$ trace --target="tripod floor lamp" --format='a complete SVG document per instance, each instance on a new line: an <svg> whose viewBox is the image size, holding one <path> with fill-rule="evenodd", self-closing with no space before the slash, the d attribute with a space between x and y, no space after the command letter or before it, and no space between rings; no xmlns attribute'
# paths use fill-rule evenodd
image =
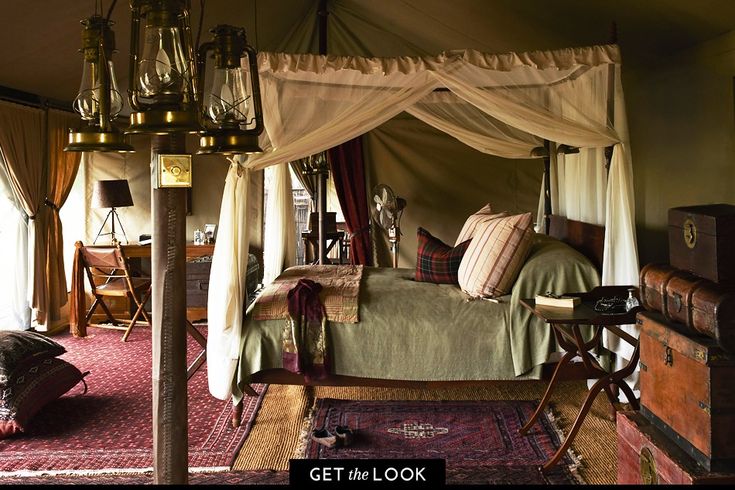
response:
<svg viewBox="0 0 735 490"><path fill-rule="evenodd" d="M118 214L115 208L133 206L132 198L127 180L105 180L97 181L93 189L92 200L92 207L97 208L111 208L108 213L94 240L94 245L101 236L110 236L112 245L117 245L119 242L116 236L116 221L127 244L128 240ZM111 231L102 233L109 220L111 227Z"/></svg>

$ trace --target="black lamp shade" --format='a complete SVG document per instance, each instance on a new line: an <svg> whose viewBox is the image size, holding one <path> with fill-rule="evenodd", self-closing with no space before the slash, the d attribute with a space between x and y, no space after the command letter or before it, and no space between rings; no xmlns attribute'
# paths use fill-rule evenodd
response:
<svg viewBox="0 0 735 490"><path fill-rule="evenodd" d="M129 187L127 180L123 179L121 180L103 180L95 182L92 197L92 207L97 208L112 208L132 206L133 202Z"/></svg>

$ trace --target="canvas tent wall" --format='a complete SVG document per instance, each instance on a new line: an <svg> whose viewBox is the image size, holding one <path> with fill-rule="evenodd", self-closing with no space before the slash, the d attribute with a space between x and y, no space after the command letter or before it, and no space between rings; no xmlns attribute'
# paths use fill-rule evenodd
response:
<svg viewBox="0 0 735 490"><path fill-rule="evenodd" d="M590 211L606 228L602 284L636 284L638 268L633 217L632 171L620 74L620 52L616 45L495 55L472 50L448 51L437 56L385 58L274 53L260 53L258 60L266 128L260 142L265 153L233 160L228 179L243 178L249 171L279 165L323 151L372 130L404 110L481 151L511 158L528 157L543 140L583 148L579 156L556 158L550 178L557 198L557 210L573 218ZM208 348L210 391L221 399L229 395L238 353L243 298L238 272L246 259L247 244L217 241L212 271L221 284L210 290L209 310L224 306L223 316L210 324ZM219 226L235 222L229 212L247 203L226 188ZM605 147L612 147L609 175L603 176ZM610 341L610 348L629 358L629 350ZM596 193L577 193L580 186L596 189Z"/></svg>

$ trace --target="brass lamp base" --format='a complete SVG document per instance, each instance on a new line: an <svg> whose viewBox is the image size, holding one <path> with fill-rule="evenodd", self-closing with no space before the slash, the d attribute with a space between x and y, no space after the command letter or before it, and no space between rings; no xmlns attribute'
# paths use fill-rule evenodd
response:
<svg viewBox="0 0 735 490"><path fill-rule="evenodd" d="M78 131L70 130L69 133L68 145L62 151L77 152L108 152L131 153L136 151L126 140L125 135L117 131L103 132L105 131Z"/></svg>
<svg viewBox="0 0 735 490"><path fill-rule="evenodd" d="M233 129L229 130L205 131L200 137L200 147L196 154L251 154L263 152L258 143L258 136L238 129Z"/></svg>
<svg viewBox="0 0 735 490"><path fill-rule="evenodd" d="M195 133L202 130L195 111L188 111L148 110L150 111L135 112L130 114L130 125L125 131L126 134L158 134L163 135L171 133L182 132Z"/></svg>

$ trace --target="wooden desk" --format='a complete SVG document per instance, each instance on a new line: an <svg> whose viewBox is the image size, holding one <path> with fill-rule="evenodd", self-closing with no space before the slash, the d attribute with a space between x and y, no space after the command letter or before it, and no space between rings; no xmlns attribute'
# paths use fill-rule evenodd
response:
<svg viewBox="0 0 735 490"><path fill-rule="evenodd" d="M522 299L520 303L552 328L559 345L566 351L559 362L542 399L533 415L519 432L526 435L548 404L552 393L560 377L560 373L569 368L571 361L579 355L590 379L598 379L590 389L568 435L558 450L543 466L543 470L547 470L554 466L564 455L578 432L597 395L604 390L614 410L617 399L613 391L613 387L620 388L634 409L638 410L638 401L624 379L635 371L639 357L638 339L620 329L619 325L632 324L636 322L636 313L642 309L638 307L625 313L617 314L603 314L595 311L594 306L597 300L602 298L619 297L626 299L630 286L600 286L587 293L573 293L566 296L581 296L581 304L573 308L561 308L542 306L537 306L534 299ZM627 365L620 370L609 373L602 368L590 352L599 346L602 332L606 329L634 347L634 351ZM584 341L580 328L581 324L593 329L592 340Z"/></svg>
<svg viewBox="0 0 735 490"><path fill-rule="evenodd" d="M150 275L150 270L146 270L143 265L142 260L150 258L151 254L151 245L130 244L120 246L127 259L130 259L131 270L136 274L144 276ZM200 257L209 256L213 255L214 251L214 244L194 245L194 242L187 242L186 247L186 258L187 262ZM207 318L207 314L206 307L199 304L187 307L187 319L190 321L202 320Z"/></svg>
<svg viewBox="0 0 735 490"><path fill-rule="evenodd" d="M127 258L147 258L151 256L151 245L129 244L120 246ZM187 242L186 247L186 257L187 259L210 255L213 255L214 249L214 244L194 245L193 242Z"/></svg>
<svg viewBox="0 0 735 490"><path fill-rule="evenodd" d="M141 259L151 258L151 245L129 244L119 246L127 259L131 259L131 269L140 273L141 267ZM187 369L187 380L191 377L206 360L206 339L194 326L189 319L189 309L187 309L187 332L200 344L203 349ZM214 251L214 244L194 245L193 242L187 242L186 247L186 260L204 256L212 255ZM192 315L200 317L202 308L194 308L191 310L196 310ZM128 305L128 310L130 309L130 305ZM72 295L76 294L72 291ZM206 316L206 308L205 312L204 316Z"/></svg>

